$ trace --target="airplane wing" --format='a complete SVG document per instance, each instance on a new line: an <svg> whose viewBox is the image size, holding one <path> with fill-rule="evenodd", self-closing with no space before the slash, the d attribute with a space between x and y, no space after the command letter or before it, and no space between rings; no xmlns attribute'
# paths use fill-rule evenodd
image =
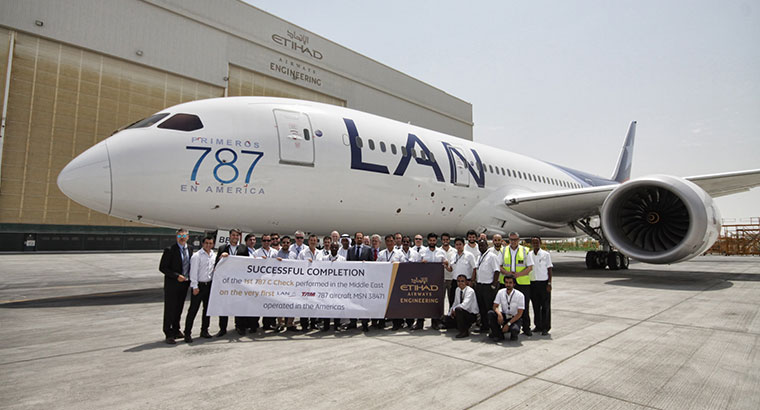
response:
<svg viewBox="0 0 760 410"><path fill-rule="evenodd" d="M596 187L515 195L509 195L504 198L505 204L511 209L535 220L557 223L570 222L583 218L600 214L600 209L608 194L619 184ZM760 185L760 169L688 177L684 178L699 186L714 198L746 191Z"/></svg>
<svg viewBox="0 0 760 410"><path fill-rule="evenodd" d="M684 178L699 186L714 198L746 191L752 188L760 185L760 168L753 170L749 170L716 174L688 177Z"/></svg>

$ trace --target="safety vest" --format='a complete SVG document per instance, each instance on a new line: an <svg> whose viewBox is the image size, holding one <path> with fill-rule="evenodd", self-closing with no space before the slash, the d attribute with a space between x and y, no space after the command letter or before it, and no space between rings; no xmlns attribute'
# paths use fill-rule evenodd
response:
<svg viewBox="0 0 760 410"><path fill-rule="evenodd" d="M517 258L515 266L516 266L516 273L520 272L527 268L525 263L525 259L526 255L529 251L525 246L518 245L516 256ZM511 248L507 246L504 253L504 266L507 271L511 271ZM516 283L522 285L530 285L530 279L529 275L525 275L516 278ZM500 273L500 283L504 284L504 275Z"/></svg>

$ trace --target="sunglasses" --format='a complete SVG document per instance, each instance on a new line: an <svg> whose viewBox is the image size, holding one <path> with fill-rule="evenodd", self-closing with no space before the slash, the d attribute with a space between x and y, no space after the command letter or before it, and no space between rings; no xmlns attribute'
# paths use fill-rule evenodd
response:
<svg viewBox="0 0 760 410"><path fill-rule="evenodd" d="M186 238L189 236L186 234L181 234L176 236L178 237L176 238Z"/></svg>
<svg viewBox="0 0 760 410"><path fill-rule="evenodd" d="M271 242L271 240L269 239L263 239L260 241L265 242Z"/></svg>
<svg viewBox="0 0 760 410"><path fill-rule="evenodd" d="M298 239L302 240L305 238L301 236L302 237L296 237L297 241Z"/></svg>

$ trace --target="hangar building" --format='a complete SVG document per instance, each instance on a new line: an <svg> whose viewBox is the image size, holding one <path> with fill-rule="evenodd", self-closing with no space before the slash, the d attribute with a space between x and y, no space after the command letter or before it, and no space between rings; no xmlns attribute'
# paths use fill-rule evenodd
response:
<svg viewBox="0 0 760 410"><path fill-rule="evenodd" d="M154 249L173 241L173 231L118 219L88 209L68 199L56 186L57 174L72 158L124 126L177 103L212 97L251 95L299 98L349 107L472 140L472 109L471 104L282 19L236 0L30 0L0 2L0 107L2 111L2 132L0 136L0 251L91 250L121 250Z"/></svg>

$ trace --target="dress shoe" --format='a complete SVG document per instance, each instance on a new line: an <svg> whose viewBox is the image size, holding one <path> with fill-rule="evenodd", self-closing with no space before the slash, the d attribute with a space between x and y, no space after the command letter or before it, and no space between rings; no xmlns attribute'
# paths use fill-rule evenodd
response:
<svg viewBox="0 0 760 410"><path fill-rule="evenodd" d="M541 330L537 327L534 327L532 330L532 332L538 332Z"/></svg>
<svg viewBox="0 0 760 410"><path fill-rule="evenodd" d="M529 329L525 330L524 333L525 335L530 337L531 335L532 337L532 331Z"/></svg>
<svg viewBox="0 0 760 410"><path fill-rule="evenodd" d="M241 328L236 328L237 333L241 336L244 336L246 332L245 329Z"/></svg>
<svg viewBox="0 0 760 410"><path fill-rule="evenodd" d="M179 331L175 334L174 338L177 339L181 339L185 337L183 336L185 336L183 332Z"/></svg>
<svg viewBox="0 0 760 410"><path fill-rule="evenodd" d="M257 329L251 328L250 330L249 328L249 333L252 334L256 333L257 331Z"/></svg>
<svg viewBox="0 0 760 410"><path fill-rule="evenodd" d="M350 323L344 326L344 328L348 330L352 329L356 329L357 327L357 323Z"/></svg>
<svg viewBox="0 0 760 410"><path fill-rule="evenodd" d="M270 330L274 330L275 329L271 326L269 325L265 325L262 327L264 331Z"/></svg>
<svg viewBox="0 0 760 410"><path fill-rule="evenodd" d="M190 334L189 333L184 336L184 341L187 343L193 343L193 340Z"/></svg>
<svg viewBox="0 0 760 410"><path fill-rule="evenodd" d="M334 331L337 332L342 331L343 329L343 327L339 325L334 325Z"/></svg>
<svg viewBox="0 0 760 410"><path fill-rule="evenodd" d="M295 332L297 331L297 327L295 326L288 326L286 329L289 331Z"/></svg>
<svg viewBox="0 0 760 410"><path fill-rule="evenodd" d="M172 345L176 344L176 340L175 342L174 338L169 338L169 337L165 339L165 343L168 344Z"/></svg>
<svg viewBox="0 0 760 410"><path fill-rule="evenodd" d="M225 335L226 335L227 332L226 329L220 329L218 333L214 336L219 337L221 337Z"/></svg>
<svg viewBox="0 0 760 410"><path fill-rule="evenodd" d="M542 331L541 334L542 336L546 336L550 334L549 333L548 331Z"/></svg>
<svg viewBox="0 0 760 410"><path fill-rule="evenodd" d="M369 331L369 327L367 325L363 324L362 326L362 330L363 332L367 332Z"/></svg>
<svg viewBox="0 0 760 410"><path fill-rule="evenodd" d="M201 335L202 338L206 338L207 339L212 338L208 331L202 331L200 335Z"/></svg>
<svg viewBox="0 0 760 410"><path fill-rule="evenodd" d="M422 330L423 328L423 324L421 323L417 323L410 329L415 330Z"/></svg>
<svg viewBox="0 0 760 410"><path fill-rule="evenodd" d="M459 338L465 338L469 336L469 333L467 332L460 332L454 337Z"/></svg>
<svg viewBox="0 0 760 410"><path fill-rule="evenodd" d="M401 326L402 325L393 325L391 330L394 331L400 330Z"/></svg>
<svg viewBox="0 0 760 410"><path fill-rule="evenodd" d="M330 328L329 326L325 326L321 329L319 330L322 332L327 332L331 329Z"/></svg>

